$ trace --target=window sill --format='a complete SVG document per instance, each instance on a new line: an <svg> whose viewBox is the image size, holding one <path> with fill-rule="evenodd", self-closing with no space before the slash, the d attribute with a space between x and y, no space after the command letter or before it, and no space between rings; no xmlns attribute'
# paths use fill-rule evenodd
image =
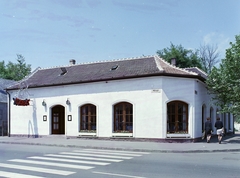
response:
<svg viewBox="0 0 240 178"><path fill-rule="evenodd" d="M190 138L190 134L167 134L167 138Z"/></svg>
<svg viewBox="0 0 240 178"><path fill-rule="evenodd" d="M79 136L96 136L96 132L79 132Z"/></svg>
<svg viewBox="0 0 240 178"><path fill-rule="evenodd" d="M112 137L132 137L133 135L133 133L129 133L127 132L125 133L112 133Z"/></svg>
<svg viewBox="0 0 240 178"><path fill-rule="evenodd" d="M83 133L96 133L96 130L81 130L78 132Z"/></svg>

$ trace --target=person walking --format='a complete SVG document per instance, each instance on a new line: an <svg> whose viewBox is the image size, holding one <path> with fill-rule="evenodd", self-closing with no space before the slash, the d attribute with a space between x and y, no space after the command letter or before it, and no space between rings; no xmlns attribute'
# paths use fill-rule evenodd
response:
<svg viewBox="0 0 240 178"><path fill-rule="evenodd" d="M222 137L224 129L223 124L223 123L218 116L216 123L215 121L215 127L217 131L218 139L219 144L221 144Z"/></svg>
<svg viewBox="0 0 240 178"><path fill-rule="evenodd" d="M212 126L211 119L209 116L206 120L205 125L205 133L207 137L207 143L209 143L211 138L212 130Z"/></svg>

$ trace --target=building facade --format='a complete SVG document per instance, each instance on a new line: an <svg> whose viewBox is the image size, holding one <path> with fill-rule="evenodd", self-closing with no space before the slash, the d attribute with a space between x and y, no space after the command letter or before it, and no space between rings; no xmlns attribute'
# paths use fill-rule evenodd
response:
<svg viewBox="0 0 240 178"><path fill-rule="evenodd" d="M157 56L148 57L109 61L84 64L73 64L63 67L57 67L46 69L39 69L25 79L20 85L25 87L20 88L16 85L8 88L10 101L9 130L10 135L33 136L43 136L59 134L71 137L84 136L108 138L115 137L124 137L157 139L180 138L195 139L201 137L203 127L206 117L211 117L213 122L215 122L219 109L211 103L211 98L207 91L205 82L206 74L197 68L180 69L166 62ZM229 131L233 128L233 120L231 115L226 116L218 115L223 120Z"/></svg>
<svg viewBox="0 0 240 178"><path fill-rule="evenodd" d="M15 83L13 82L15 81L5 79L1 79L0 77L0 136L6 136L8 132L8 105L7 94L5 90L7 87Z"/></svg>

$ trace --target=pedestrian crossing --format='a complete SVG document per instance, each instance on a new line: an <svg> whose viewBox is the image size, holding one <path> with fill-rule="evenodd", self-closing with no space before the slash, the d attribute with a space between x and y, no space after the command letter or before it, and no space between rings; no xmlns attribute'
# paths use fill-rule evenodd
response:
<svg viewBox="0 0 240 178"><path fill-rule="evenodd" d="M10 159L3 163L0 163L0 177L14 178L18 177L29 178L34 178L51 177L51 175L58 176L68 176L74 174L80 170L88 170L93 169L97 166L106 166L111 164L115 164L120 162L128 160L148 154L150 153L145 152L123 151L113 150L91 149L77 149L79 150L74 150L67 152L61 152L54 154L45 154L41 156L30 156L23 159Z"/></svg>

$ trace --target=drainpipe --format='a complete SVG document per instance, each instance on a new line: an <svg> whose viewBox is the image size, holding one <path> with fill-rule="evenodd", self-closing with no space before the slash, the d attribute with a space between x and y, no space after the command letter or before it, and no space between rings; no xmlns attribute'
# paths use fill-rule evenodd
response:
<svg viewBox="0 0 240 178"><path fill-rule="evenodd" d="M10 129L11 127L10 128L11 122L11 109L10 105L11 101L10 103L11 99L10 94L6 89L6 92L8 96L8 137L10 137Z"/></svg>

